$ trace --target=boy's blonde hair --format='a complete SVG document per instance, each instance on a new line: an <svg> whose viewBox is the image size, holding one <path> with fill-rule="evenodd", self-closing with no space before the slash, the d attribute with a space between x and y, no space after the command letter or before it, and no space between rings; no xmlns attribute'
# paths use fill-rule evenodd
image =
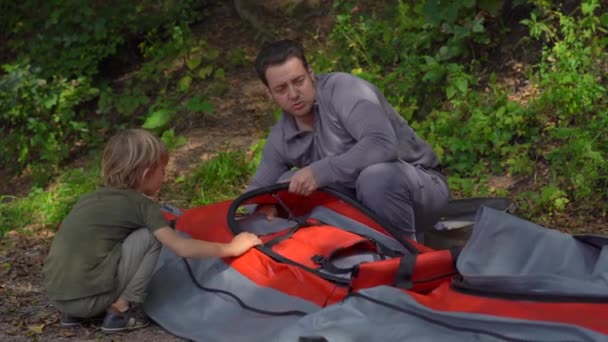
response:
<svg viewBox="0 0 608 342"><path fill-rule="evenodd" d="M168 161L168 151L166 146L160 139L144 129L129 129L118 133L110 138L103 152L101 172L102 176L102 181L104 185L118 188L135 188L142 177L146 169L152 169Z"/></svg>

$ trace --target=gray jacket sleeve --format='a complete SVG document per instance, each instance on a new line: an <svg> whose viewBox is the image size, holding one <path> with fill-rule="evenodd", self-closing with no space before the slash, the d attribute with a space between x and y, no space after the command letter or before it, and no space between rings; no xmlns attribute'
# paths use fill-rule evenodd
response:
<svg viewBox="0 0 608 342"><path fill-rule="evenodd" d="M398 158L397 148L398 144L395 132L377 94L364 83L358 82L357 84L341 85L332 92L331 101L336 114L339 118L344 128L357 142L352 148L342 154L322 159L311 164L315 179L321 187L335 183L345 183L355 181L361 171L371 165L384 162L393 161Z"/></svg>
<svg viewBox="0 0 608 342"><path fill-rule="evenodd" d="M264 146L260 163L251 181L246 190L247 191L253 190L258 188L275 184L279 179L282 174L289 170L289 166L283 161L279 153L273 143L276 137L271 135Z"/></svg>

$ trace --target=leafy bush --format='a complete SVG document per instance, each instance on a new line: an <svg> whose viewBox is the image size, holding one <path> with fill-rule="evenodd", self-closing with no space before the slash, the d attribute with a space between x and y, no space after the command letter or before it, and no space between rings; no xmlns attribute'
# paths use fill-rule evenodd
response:
<svg viewBox="0 0 608 342"><path fill-rule="evenodd" d="M389 100L420 134L432 144L448 170L450 186L455 193L464 196L492 194L488 183L492 175L509 175L515 177L529 177L539 174L547 174L548 178L537 178L528 185L528 191L515 195L529 215L536 217L571 209L608 211L608 117L606 97L608 57L607 50L608 12L601 13L602 8L597 0L585 0L572 13L562 14L560 5L545 1L454 1L423 0L414 2L400 1L386 8L386 13L370 11L353 17L354 8L347 3L342 5L343 14L338 15L336 25L330 37L330 47L312 59L318 69L351 71L376 84L384 91ZM495 74L480 76L486 65L491 49L502 44L502 33L507 32L501 25L501 11L512 9L505 5L531 10L529 17L521 22L543 46L539 64L529 67L530 87L536 95L524 102L511 101L510 90L497 83Z"/></svg>
<svg viewBox="0 0 608 342"><path fill-rule="evenodd" d="M91 119L91 114L78 107L98 94L97 89L91 86L89 79L82 77L74 79L53 78L48 81L40 77L37 70L29 66L5 65L4 70L8 73L0 79L0 119L4 125L0 137L3 141L0 163L18 170L30 166L36 177L42 180L69 155L75 146L92 139L91 125L84 118Z"/></svg>
<svg viewBox="0 0 608 342"><path fill-rule="evenodd" d="M4 142L0 162L17 172L30 168L38 185L44 184L70 154L80 148L93 145L105 139L105 135L117 129L140 124L150 117L146 125L151 125L170 147L180 146L185 141L171 129L167 120L162 125L154 124L157 113L169 108L173 111L186 110L209 112L213 109L208 102L195 98L188 100L183 98L190 84L185 77L177 83L177 89L169 89L168 84L175 84L168 72L177 58L185 58L201 45L191 37L188 27L201 13L197 10L205 1L146 0L97 2L82 0L56 0L50 1L27 0L2 4L3 19L0 36L6 40L1 58L9 60L0 74L0 118L4 124L0 137ZM128 82L119 86L109 83L98 74L105 61L112 59L119 60L125 56L145 60L141 70L135 72L134 83ZM223 77L223 70L203 65L217 78ZM129 51L122 50L145 38L146 42ZM191 72L203 73L194 69L193 61L188 60ZM133 69L133 60L123 63Z"/></svg>
<svg viewBox="0 0 608 342"><path fill-rule="evenodd" d="M150 0L126 1L50 0L52 1L26 0L7 5L5 16L10 19L2 28L9 48L14 55L29 59L31 64L40 68L43 78L59 75L70 78L76 76L86 75L91 76L97 74L99 63L106 58L117 53L121 45L143 33L156 29L161 29L168 23L193 21L198 11L192 10L198 6L197 1L190 0L186 1L169 0L155 1Z"/></svg>

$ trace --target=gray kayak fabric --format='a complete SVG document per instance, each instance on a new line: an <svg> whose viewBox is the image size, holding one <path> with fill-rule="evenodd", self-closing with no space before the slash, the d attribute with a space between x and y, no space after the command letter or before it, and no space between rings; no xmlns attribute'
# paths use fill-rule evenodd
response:
<svg viewBox="0 0 608 342"><path fill-rule="evenodd" d="M265 235L275 233L287 229L291 228L297 225L297 221L282 218L278 217L268 220L264 215L258 214L254 214L252 215L246 216L236 221L239 230L253 233L257 235Z"/></svg>
<svg viewBox="0 0 608 342"><path fill-rule="evenodd" d="M192 279L183 259L163 247L144 305L145 312L155 321L172 334L194 341L281 341L307 342L386 341L607 341L608 337L577 326L547 322L511 319L479 314L436 311L419 304L409 295L393 287L381 286L364 290L349 297L340 303L322 308L313 303L254 283L219 259L187 260L192 272ZM547 229L497 210L485 207L479 210L472 237L460 254L457 264L466 284L474 288L508 292L606 296L608 276L608 239L598 236L574 237ZM375 239L380 239L370 228L340 215L326 208L317 208L310 216L332 225L343 227ZM267 233L291 227L294 221L280 220L267 221L264 217L252 217L239 222L243 230ZM348 266L368 258L375 261L377 256L361 254L335 260L336 267ZM225 291L234 295L245 305L255 309L246 308L233 297L217 290ZM275 315L260 313L259 310L274 311ZM386 238L385 245L392 245L391 238ZM199 288L193 278L200 284L208 289Z"/></svg>
<svg viewBox="0 0 608 342"><path fill-rule="evenodd" d="M382 286L364 290L340 303L327 307L322 310L304 317L292 325L284 328L269 340L275 342L319 341L336 342L448 341L452 342L489 341L605 341L607 337L592 331L575 326L543 322L501 318L487 315L439 311L433 310L419 304L410 295L391 287Z"/></svg>
<svg viewBox="0 0 608 342"><path fill-rule="evenodd" d="M266 341L279 329L299 319L299 315L276 316L258 313L244 309L235 299L225 294L210 292L198 288L190 277L183 260L163 247L156 271L149 286L149 292L144 305L144 310L149 317L169 332L177 336L195 341ZM280 292L273 289L259 286L254 283L230 267L220 259L213 258L202 260L187 260L195 277L204 287L226 291L235 295L247 305L257 309L275 312L284 312L297 310L307 313L318 311L319 307L312 303Z"/></svg>
<svg viewBox="0 0 608 342"><path fill-rule="evenodd" d="M457 268L462 276L464 285L468 287L496 292L528 294L547 294L565 296L608 296L608 238L593 237L594 244L583 242L584 238L580 239L558 231L546 228L509 214L483 206L478 213L471 237L458 257Z"/></svg>
<svg viewBox="0 0 608 342"><path fill-rule="evenodd" d="M412 254L406 248L393 238L383 234L359 222L349 218L323 206L318 206L311 211L310 218L313 218L332 226L339 227L345 230L374 240L395 251L405 254Z"/></svg>

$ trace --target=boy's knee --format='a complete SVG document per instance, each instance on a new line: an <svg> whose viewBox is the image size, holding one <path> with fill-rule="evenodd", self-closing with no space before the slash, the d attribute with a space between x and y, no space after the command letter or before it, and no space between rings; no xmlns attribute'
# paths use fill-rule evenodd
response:
<svg viewBox="0 0 608 342"><path fill-rule="evenodd" d="M131 233L127 239L130 240L137 241L137 243L148 246L152 249L160 248L162 246L160 242L149 229L144 227L145 228L140 228Z"/></svg>

